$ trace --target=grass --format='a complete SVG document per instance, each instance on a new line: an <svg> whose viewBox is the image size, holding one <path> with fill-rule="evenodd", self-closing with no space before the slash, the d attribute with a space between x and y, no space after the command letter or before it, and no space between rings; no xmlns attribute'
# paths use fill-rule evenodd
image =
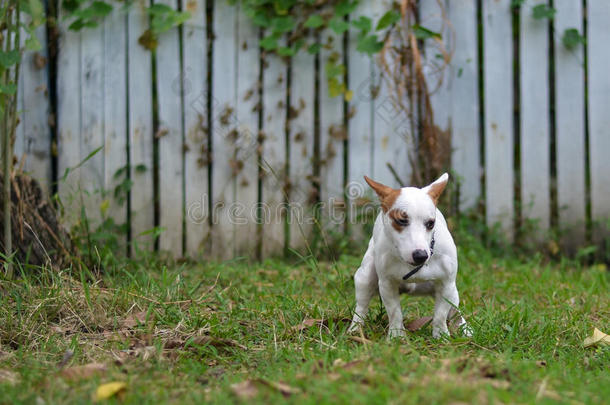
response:
<svg viewBox="0 0 610 405"><path fill-rule="evenodd" d="M460 270L458 281L464 313L475 331L471 339L455 337L442 341L432 340L430 326L409 334L405 340L386 341L387 316L377 299L364 331L367 340L350 338L345 332L354 305L352 276L360 261L358 256L342 256L334 263L267 261L259 265L238 261L220 263L167 265L151 256L113 266L95 282L83 282L66 274L43 273L36 278L29 276L14 281L0 280L0 403L90 403L99 384L123 380L128 388L109 400L122 403L279 403L286 402L309 403L600 403L610 397L610 347L583 348L582 341L596 328L610 332L610 278L604 266L582 267L573 261L549 262L541 256L522 258L507 254L494 254L467 236L457 237L460 248ZM406 322L433 313L431 299L402 297ZM98 363L95 374L77 366Z"/></svg>

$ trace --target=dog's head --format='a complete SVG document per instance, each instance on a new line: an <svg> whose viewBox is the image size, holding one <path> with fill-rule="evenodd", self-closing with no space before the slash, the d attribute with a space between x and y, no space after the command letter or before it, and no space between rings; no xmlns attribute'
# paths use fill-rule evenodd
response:
<svg viewBox="0 0 610 405"><path fill-rule="evenodd" d="M448 174L446 173L425 188L407 187L395 189L374 181L365 176L365 180L379 196L383 213L383 221L384 231L392 243L397 255L405 262L413 266L418 266L427 262L431 255L431 246L436 220L436 205L448 181Z"/></svg>

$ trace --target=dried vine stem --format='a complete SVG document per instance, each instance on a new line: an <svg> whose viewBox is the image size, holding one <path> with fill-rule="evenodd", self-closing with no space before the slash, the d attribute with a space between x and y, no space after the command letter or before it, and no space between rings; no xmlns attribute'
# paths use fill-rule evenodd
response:
<svg viewBox="0 0 610 405"><path fill-rule="evenodd" d="M388 86L391 98L395 108L403 114L409 123L407 128L399 128L397 135L402 137L408 145L413 145L408 150L408 158L412 168L411 184L421 185L438 175L450 165L450 152L451 136L449 127L443 130L435 122L431 96L442 87L452 57L453 47L447 39L419 25L419 15L418 2L414 0L400 0L401 19L385 36L383 48L379 54L378 61L383 73L383 78ZM452 33L452 28L446 16L445 8L440 0L436 0L440 26L439 32Z"/></svg>

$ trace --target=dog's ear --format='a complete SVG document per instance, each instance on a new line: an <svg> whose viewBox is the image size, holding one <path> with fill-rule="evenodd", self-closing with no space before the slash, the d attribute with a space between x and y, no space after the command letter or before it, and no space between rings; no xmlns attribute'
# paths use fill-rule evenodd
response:
<svg viewBox="0 0 610 405"><path fill-rule="evenodd" d="M401 189L394 189L390 187L377 182L373 180L366 176L363 176L365 180L369 185L377 194L380 200L383 211L386 212L391 208L396 200L400 194Z"/></svg>
<svg viewBox="0 0 610 405"><path fill-rule="evenodd" d="M431 198L435 205L437 205L438 201L448 182L449 177L447 173L444 173L435 181L423 189Z"/></svg>

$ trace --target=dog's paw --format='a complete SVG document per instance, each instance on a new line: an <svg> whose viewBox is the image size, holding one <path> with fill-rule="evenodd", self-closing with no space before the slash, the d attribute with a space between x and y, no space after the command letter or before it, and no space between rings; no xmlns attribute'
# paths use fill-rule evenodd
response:
<svg viewBox="0 0 610 405"><path fill-rule="evenodd" d="M437 327L433 326L432 335L434 339L439 339L445 337L450 337L450 334L448 329L445 325L444 329L443 327Z"/></svg>
<svg viewBox="0 0 610 405"><path fill-rule="evenodd" d="M471 327L467 324L465 323L461 325L460 325L459 329L463 336L464 336L469 338L473 336L473 331Z"/></svg>
<svg viewBox="0 0 610 405"><path fill-rule="evenodd" d="M362 322L352 322L347 330L348 335L349 334L353 334L362 330L363 324Z"/></svg>
<svg viewBox="0 0 610 405"><path fill-rule="evenodd" d="M399 338L406 337L406 333L404 328L393 328L395 329L390 329L388 335L388 339Z"/></svg>

